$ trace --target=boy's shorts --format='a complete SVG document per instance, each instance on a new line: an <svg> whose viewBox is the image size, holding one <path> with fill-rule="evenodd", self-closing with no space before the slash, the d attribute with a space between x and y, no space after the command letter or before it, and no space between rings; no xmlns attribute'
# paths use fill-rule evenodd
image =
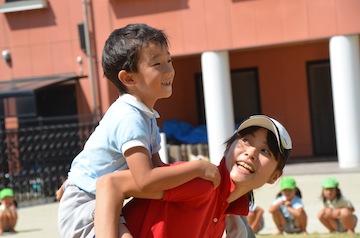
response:
<svg viewBox="0 0 360 238"><path fill-rule="evenodd" d="M301 232L301 228L300 227L296 227L294 224L294 220L288 219L290 218L284 218L286 219L286 223L285 225L281 227L282 231L283 231L290 234L295 233L299 233Z"/></svg>
<svg viewBox="0 0 360 238"><path fill-rule="evenodd" d="M95 238L94 224L95 204L95 196L82 190L76 186L71 184L67 184L63 195L60 201L60 204L58 210L58 226L61 238ZM119 223L125 223L125 219L121 215Z"/></svg>
<svg viewBox="0 0 360 238"><path fill-rule="evenodd" d="M63 196L62 196L58 210L58 226L61 238L91 238L95 237L94 226L95 196L82 190L74 185L68 184L65 189Z"/></svg>

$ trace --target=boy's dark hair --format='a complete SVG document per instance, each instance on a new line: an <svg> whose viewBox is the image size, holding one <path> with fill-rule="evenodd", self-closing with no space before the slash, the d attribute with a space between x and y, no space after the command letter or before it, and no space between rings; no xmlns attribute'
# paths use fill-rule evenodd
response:
<svg viewBox="0 0 360 238"><path fill-rule="evenodd" d="M124 27L114 30L107 39L104 46L102 54L102 64L104 76L112 82L117 88L121 94L127 93L127 89L123 83L118 79L118 73L122 70L129 72L138 72L137 64L142 48L148 46L149 43L154 43L162 46L168 48L168 39L165 33L161 30L156 29L145 24L130 24Z"/></svg>

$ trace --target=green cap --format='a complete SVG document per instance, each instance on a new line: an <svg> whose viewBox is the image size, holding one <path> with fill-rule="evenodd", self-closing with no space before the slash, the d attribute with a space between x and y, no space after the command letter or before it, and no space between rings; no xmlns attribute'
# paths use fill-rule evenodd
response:
<svg viewBox="0 0 360 238"><path fill-rule="evenodd" d="M12 189L10 188L5 188L1 190L0 193L0 199L3 199L8 196L10 197L14 197L14 193Z"/></svg>
<svg viewBox="0 0 360 238"><path fill-rule="evenodd" d="M322 182L322 187L325 188L334 188L338 187L338 181L336 179L329 177L327 178L325 178Z"/></svg>
<svg viewBox="0 0 360 238"><path fill-rule="evenodd" d="M281 190L290 189L295 189L296 187L296 183L294 178L290 177L284 177L280 182L280 186Z"/></svg>

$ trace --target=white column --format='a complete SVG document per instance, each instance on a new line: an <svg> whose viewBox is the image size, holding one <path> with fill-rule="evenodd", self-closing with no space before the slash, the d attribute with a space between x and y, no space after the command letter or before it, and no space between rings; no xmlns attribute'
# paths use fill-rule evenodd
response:
<svg viewBox="0 0 360 238"><path fill-rule="evenodd" d="M205 106L209 151L210 161L217 165L223 157L225 147L223 146L225 141L231 136L235 129L234 126L234 118L232 98L231 82L229 62L228 51L223 51L219 52L204 52L201 57L203 86Z"/></svg>
<svg viewBox="0 0 360 238"><path fill-rule="evenodd" d="M159 152L160 159L165 163L169 163L168 156L167 143L166 136L167 135L163 132L160 133L161 141L161 148Z"/></svg>
<svg viewBox="0 0 360 238"><path fill-rule="evenodd" d="M335 36L330 39L330 59L333 99L336 136L339 165L342 168L351 168L360 166L360 73L359 68L360 64L359 55L359 37L355 35L353 36Z"/></svg>

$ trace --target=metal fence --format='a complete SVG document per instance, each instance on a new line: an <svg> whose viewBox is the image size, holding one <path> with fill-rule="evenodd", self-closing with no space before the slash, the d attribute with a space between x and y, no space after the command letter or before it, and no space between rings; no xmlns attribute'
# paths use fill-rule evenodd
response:
<svg viewBox="0 0 360 238"><path fill-rule="evenodd" d="M86 141L96 126L98 122L78 122L79 118L73 118L69 121L58 118L55 120L48 120L40 119L24 122L18 129L6 130L0 128L0 188L9 187L14 190L16 199L19 204L25 204L41 202L45 200L54 200L56 191L66 177L73 159L81 150ZM33 126L23 126L27 124Z"/></svg>
<svg viewBox="0 0 360 238"><path fill-rule="evenodd" d="M23 120L19 121L19 129L14 129L6 130L4 124L0 122L0 188L9 187L13 189L15 193L15 198L20 206L24 206L53 201L55 200L55 193L66 177L73 159L82 149L86 141L98 123L97 121L93 122L92 118L57 117L49 119ZM165 149L170 163L178 161L190 161L194 159L204 158L208 157L208 144L197 144L193 145L177 143L179 144L168 144Z"/></svg>

